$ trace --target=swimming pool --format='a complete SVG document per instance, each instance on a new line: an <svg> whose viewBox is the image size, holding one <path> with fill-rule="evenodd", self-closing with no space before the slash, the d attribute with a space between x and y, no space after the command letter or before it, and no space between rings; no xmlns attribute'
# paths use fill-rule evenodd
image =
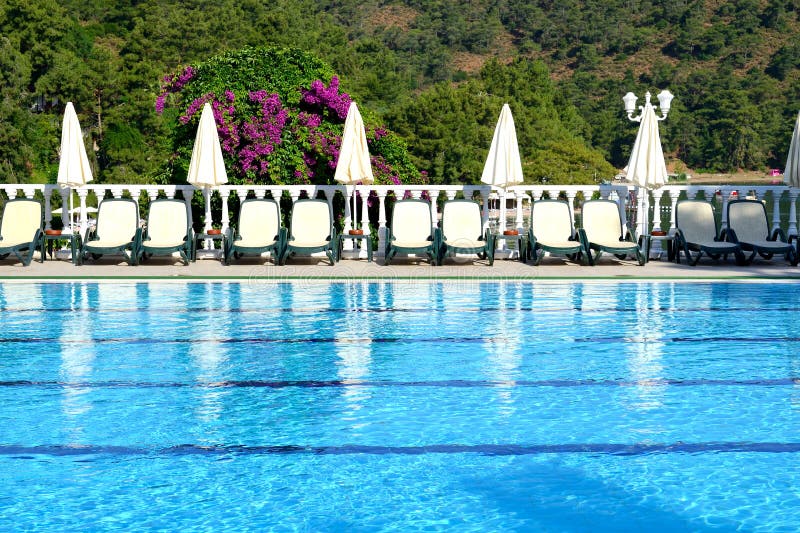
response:
<svg viewBox="0 0 800 533"><path fill-rule="evenodd" d="M0 530L119 529L328 531L429 530L487 531L752 530L796 530L800 495L800 355L798 285L737 283L484 283L454 280L441 283L215 284L0 284Z"/></svg>

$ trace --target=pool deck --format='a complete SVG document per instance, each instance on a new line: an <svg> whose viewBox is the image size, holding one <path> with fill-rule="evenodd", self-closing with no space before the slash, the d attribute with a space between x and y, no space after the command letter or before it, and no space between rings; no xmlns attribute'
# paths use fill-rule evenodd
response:
<svg viewBox="0 0 800 533"><path fill-rule="evenodd" d="M28 268L10 257L0 262L0 282L61 281L88 281L151 280L183 282L213 280L244 283L253 282L312 281L329 282L360 280L396 282L439 280L459 280L560 281L569 280L592 281L699 281L720 280L767 281L800 281L800 267L791 267L782 257L769 261L756 259L751 265L740 267L731 262L717 262L704 258L697 267L655 260L642 267L633 261L619 261L612 257L603 257L594 268L573 263L558 257L546 257L538 267L513 260L496 260L492 267L484 261L457 258L446 260L445 265L437 267L411 259L397 258L387 267L381 261L369 263L365 260L344 259L332 267L323 259L297 257L284 266L278 266L263 258L246 258L231 266L224 266L218 260L201 259L186 266L170 258L152 258L140 266L132 267L114 258L106 258L78 267L65 260L51 260L41 263L34 261Z"/></svg>

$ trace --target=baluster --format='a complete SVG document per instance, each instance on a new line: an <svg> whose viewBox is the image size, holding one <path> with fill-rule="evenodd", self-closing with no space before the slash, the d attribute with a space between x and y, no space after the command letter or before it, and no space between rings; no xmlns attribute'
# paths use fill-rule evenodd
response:
<svg viewBox="0 0 800 533"><path fill-rule="evenodd" d="M653 209L653 230L660 231L662 230L661 223L661 200L663 196L664 191L660 189L656 189L652 191L653 195L653 200L654 204Z"/></svg>
<svg viewBox="0 0 800 533"><path fill-rule="evenodd" d="M521 235L524 231L523 224L523 193L519 191L514 191L515 200L516 204L515 223L515 227Z"/></svg>
<svg viewBox="0 0 800 533"><path fill-rule="evenodd" d="M482 210L481 209L482 217L482 230L484 234L489 228L489 198L490 190L482 190L481 194Z"/></svg>
<svg viewBox="0 0 800 533"><path fill-rule="evenodd" d="M438 197L438 191L428 191L429 197L431 218L432 226L431 231L433 232L438 225L438 207L437 203Z"/></svg>
<svg viewBox="0 0 800 533"><path fill-rule="evenodd" d="M46 229L52 229L51 226L52 217L51 208L51 196L54 189L47 187L44 191L45 228Z"/></svg>
<svg viewBox="0 0 800 533"><path fill-rule="evenodd" d="M378 210L378 237L379 241L378 246L377 255L383 257L384 257L387 238L387 227L386 204L385 200L387 195L386 189L380 189L378 192L379 205Z"/></svg>
<svg viewBox="0 0 800 533"><path fill-rule="evenodd" d="M730 191L725 188L721 188L722 212L721 215L721 229L728 229L727 207L729 202Z"/></svg>
<svg viewBox="0 0 800 533"><path fill-rule="evenodd" d="M773 223L772 230L773 232L781 227L780 210L780 200L783 193L783 189L771 189L771 195L773 203Z"/></svg>
<svg viewBox="0 0 800 533"><path fill-rule="evenodd" d="M796 202L799 194L800 194L800 190L793 188L788 189L789 201L789 205L790 209L789 214L789 218L788 235L798 235Z"/></svg>
<svg viewBox="0 0 800 533"><path fill-rule="evenodd" d="M88 219L86 209L86 201L88 194L88 190L80 187L77 191L79 197L80 205L80 235L85 235L88 228ZM71 214L70 219L71 221Z"/></svg>
<svg viewBox="0 0 800 533"><path fill-rule="evenodd" d="M575 224L575 219L574 215L575 209L575 203L578 196L579 190L575 189L566 191L568 206L569 204L569 210L572 217L572 225L571 229L574 234ZM584 199L591 198L587 191L583 191Z"/></svg>
<svg viewBox="0 0 800 533"><path fill-rule="evenodd" d="M371 193L371 189L367 187L362 187L360 192L361 196L361 206L362 210L361 219L361 227L365 234L369 235L371 231L369 220L369 216L368 201ZM366 246L371 246L371 240L363 243L358 257L365 258L367 255L366 250Z"/></svg>
<svg viewBox="0 0 800 533"><path fill-rule="evenodd" d="M669 234L673 235L677 229L676 224L676 212L677 204L679 200L680 191L675 191L675 194L670 194L671 211L670 212L670 223Z"/></svg>
<svg viewBox="0 0 800 533"><path fill-rule="evenodd" d="M230 188L223 190L217 190L221 198L221 218L221 230L224 235L229 227L229 207L228 203L231 192Z"/></svg>
<svg viewBox="0 0 800 533"><path fill-rule="evenodd" d="M72 193L72 188L61 188L59 191L62 201L62 219L63 227L64 231L74 232L75 228L73 228L72 219L72 215L69 211L69 201L71 197Z"/></svg>

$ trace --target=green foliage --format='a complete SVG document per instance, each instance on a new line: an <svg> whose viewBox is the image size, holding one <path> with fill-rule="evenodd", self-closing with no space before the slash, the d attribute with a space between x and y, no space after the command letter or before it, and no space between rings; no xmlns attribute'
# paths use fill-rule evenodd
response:
<svg viewBox="0 0 800 533"><path fill-rule="evenodd" d="M167 100L180 114L166 114L174 153L169 166L161 173L174 182L185 180L200 112L204 103L211 103L221 140L229 179L232 183L268 183L280 184L309 183L331 184L342 138L343 125L351 100L348 94L338 91L338 80L330 66L308 53L296 49L274 48L246 48L216 56L164 78L163 91L156 101L157 111L161 112ZM368 112L366 125L377 183L421 182L422 176L411 162L404 144L395 135L388 135L384 127L369 122Z"/></svg>
<svg viewBox="0 0 800 533"><path fill-rule="evenodd" d="M621 95L669 88L677 97L669 119L661 124L666 153L692 167L721 171L760 166L783 167L800 95L800 6L796 0L758 0L654 2L588 0L563 2L426 0L301 0L192 2L69 0L0 0L0 181L49 180L57 163L58 131L65 101L75 102L98 181L165 181L185 171L185 156L174 144L177 114L158 116L152 108L163 73L250 46L304 49L343 77L342 89L353 96L364 110L374 110L372 124L383 123L405 135L415 166L429 170L437 180L473 181L480 168L501 102L511 101L531 179L543 178L542 165L553 163L565 180L573 174L558 161L575 156L570 167L591 166L576 147L602 154L613 166L624 167L636 129L621 113ZM550 82L527 95L515 85L538 79L539 73L519 67L516 59L538 67ZM303 156L285 153L289 169ZM536 116L528 116L527 107L538 109ZM552 145L554 154L537 154Z"/></svg>
<svg viewBox="0 0 800 533"><path fill-rule="evenodd" d="M545 66L539 62L520 60L509 66L491 60L481 71L480 79L455 87L444 83L406 103L390 120L409 141L412 153L420 166L429 162L430 178L433 183L479 182L498 116L503 103L509 103L514 116L521 156L524 162L523 172L527 182L593 183L598 179L610 179L616 173L599 152L590 148L582 137L589 129L573 106L565 102L555 90Z"/></svg>

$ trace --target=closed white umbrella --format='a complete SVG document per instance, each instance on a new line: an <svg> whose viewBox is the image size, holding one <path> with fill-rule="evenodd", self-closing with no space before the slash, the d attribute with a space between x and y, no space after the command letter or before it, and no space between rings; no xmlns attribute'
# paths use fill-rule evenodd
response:
<svg viewBox="0 0 800 533"><path fill-rule="evenodd" d="M796 122L791 140L785 169L784 170L784 181L788 186L796 188L800 187L800 113L798 113L798 117Z"/></svg>
<svg viewBox="0 0 800 533"><path fill-rule="evenodd" d="M92 173L85 148L82 131L72 102L68 102L65 109L62 127L59 168L56 182L64 188L80 187L93 180ZM72 199L72 192L70 189L69 194L71 209Z"/></svg>
<svg viewBox="0 0 800 533"><path fill-rule="evenodd" d="M212 228L212 220L210 200L211 188L227 183L228 181L216 124L210 103L205 103L203 108L198 126L187 178L188 183L203 189L204 198L206 210L205 227L206 232ZM211 246L209 241L206 246Z"/></svg>
<svg viewBox="0 0 800 533"><path fill-rule="evenodd" d="M504 189L508 186L523 182L523 174L514 121L509 105L504 103L499 117L482 174L481 182ZM500 201L501 205L499 220L500 229L504 230L506 226L506 200L504 194ZM506 243L503 239L503 249L506 249Z"/></svg>
<svg viewBox="0 0 800 533"><path fill-rule="evenodd" d="M228 181L216 124L210 103L206 103L201 114L189 167L187 182L199 188L209 188L224 184Z"/></svg>
<svg viewBox="0 0 800 533"><path fill-rule="evenodd" d="M658 127L658 119L655 113L654 107L650 102L650 95L649 91L646 95L646 103L642 108L641 122L628 164L625 170L627 179L644 189L658 188L666 183L668 178ZM639 237L646 235L649 230L649 197L646 189L639 197L639 217L640 225L638 229Z"/></svg>
<svg viewBox="0 0 800 533"><path fill-rule="evenodd" d="M369 184L375 182L371 166L370 158L363 121L355 101L351 103L346 117L339 155L334 176L336 182L346 185L353 185L359 183ZM357 213L355 202L355 191L353 191L353 210L350 209L350 200L346 201L345 224L344 231L351 229L352 213ZM349 249L353 243L349 242L345 243ZM357 224L353 223L352 228Z"/></svg>
<svg viewBox="0 0 800 533"><path fill-rule="evenodd" d="M347 185L351 185L359 182L369 184L375 182L371 166L369 153L363 121L357 106L355 102L351 102L345 122L341 146L334 176L334 181Z"/></svg>
<svg viewBox="0 0 800 533"><path fill-rule="evenodd" d="M650 188L656 188L665 184L668 178L658 127L658 121L652 105L644 105L642 112L641 122L626 170L627 178L641 187Z"/></svg>
<svg viewBox="0 0 800 533"><path fill-rule="evenodd" d="M496 127L481 179L483 183L503 188L515 184L524 182L514 122L510 108L508 104L504 104Z"/></svg>

